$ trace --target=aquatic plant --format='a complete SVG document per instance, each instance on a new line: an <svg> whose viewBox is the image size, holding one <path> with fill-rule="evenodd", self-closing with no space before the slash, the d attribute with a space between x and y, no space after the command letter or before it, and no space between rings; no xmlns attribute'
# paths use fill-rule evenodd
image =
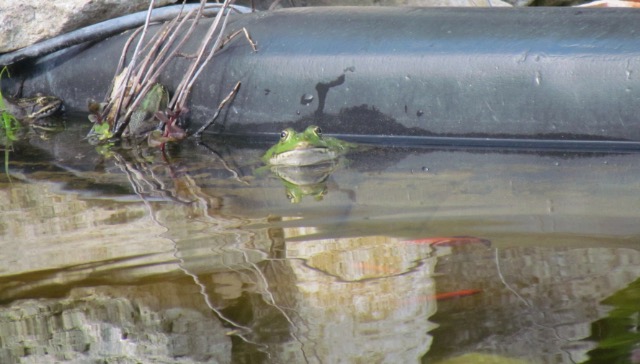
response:
<svg viewBox="0 0 640 364"><path fill-rule="evenodd" d="M125 45L110 90L107 94L105 102L100 104L94 103L90 105L90 120L95 123L89 135L102 142L120 138L129 125L133 114L137 112L159 77L172 60L184 52L183 47L190 38L205 9L206 1L201 0L199 8L178 15L172 20L166 23L145 43L145 40L155 1L151 0L145 24L132 33ZM149 144L163 146L166 141L179 141L188 135L179 124L178 120L187 113L186 102L196 80L204 68L219 50L238 35L244 35L255 52L257 48L244 27L225 38L224 33L233 0L227 0L220 4L216 4L218 11L189 66L166 108L153 112L150 116L163 126L162 133L148 133ZM229 95L222 102L212 120L205 127L211 124L221 109L239 90L239 81ZM133 40L139 36L138 40L128 65L124 67L124 61ZM191 23L185 32L186 25L190 19ZM200 135L204 127L195 134Z"/></svg>
<svg viewBox="0 0 640 364"><path fill-rule="evenodd" d="M588 352L589 359L582 364L605 363L640 363L640 279L637 279L626 287L616 292L601 302L610 307L606 316L591 323L591 336L585 340L596 342L598 346Z"/></svg>
<svg viewBox="0 0 640 364"><path fill-rule="evenodd" d="M0 87L0 143L4 148L4 167L5 173L9 181L11 181L9 173L9 153L13 142L17 140L16 132L20 128L20 124L16 117L9 112L5 104L1 89ZM5 65L0 72L0 83L5 72L10 77L8 69Z"/></svg>

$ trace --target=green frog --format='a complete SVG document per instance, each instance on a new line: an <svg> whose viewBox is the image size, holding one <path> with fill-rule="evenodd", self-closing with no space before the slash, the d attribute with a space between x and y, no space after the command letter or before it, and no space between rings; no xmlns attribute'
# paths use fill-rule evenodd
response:
<svg viewBox="0 0 640 364"><path fill-rule="evenodd" d="M158 127L159 121L155 116L156 112L165 110L169 102L169 94L166 88L161 83L155 83L152 87L142 101L136 108L131 116L128 127L128 134L132 136L145 136Z"/></svg>
<svg viewBox="0 0 640 364"><path fill-rule="evenodd" d="M12 98L3 96L0 104L5 112L7 112L17 119L22 126L26 127L30 127L38 133L44 133L41 135L46 135L46 133L54 133L64 130L65 126L62 118L52 116L62 108L62 100L54 96L48 96L37 94L33 97L23 98Z"/></svg>
<svg viewBox="0 0 640 364"><path fill-rule="evenodd" d="M157 112L166 110L169 100L169 94L166 88L160 83L156 83L151 88L140 103L131 114L127 128L125 130L125 135L130 137L137 138L145 137L158 127L159 121L156 116ZM115 119L115 108L110 109L109 113L101 123L100 116L104 113L107 103L100 103L93 100L89 100L88 107L90 113L89 119L94 125L88 136L90 140L104 140L112 137L112 132L107 120L113 121ZM116 85L118 84L120 76L116 79ZM125 112L121 111L120 116L124 116ZM110 98L115 98L116 94L112 94Z"/></svg>
<svg viewBox="0 0 640 364"><path fill-rule="evenodd" d="M39 119L46 118L52 115L56 112L61 109L62 104L62 100L54 96L49 96L37 94L36 96L27 98L13 98L2 96L4 107L4 111L6 111L25 124L30 124Z"/></svg>
<svg viewBox="0 0 640 364"><path fill-rule="evenodd" d="M321 128L312 124L300 133L291 128L284 129L281 133L279 142L270 148L262 157L263 162L272 166L308 166L335 160L341 155L345 154L348 150L354 146L352 143L345 142L335 138L323 136Z"/></svg>

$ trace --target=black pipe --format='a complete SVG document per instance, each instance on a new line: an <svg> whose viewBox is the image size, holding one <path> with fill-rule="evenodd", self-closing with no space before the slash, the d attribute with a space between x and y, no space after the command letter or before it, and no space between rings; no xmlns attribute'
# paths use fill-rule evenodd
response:
<svg viewBox="0 0 640 364"><path fill-rule="evenodd" d="M229 33L245 26L257 44L259 52L253 52L245 39L237 39L219 54L194 88L190 105L191 121L196 127L203 124L239 80L242 86L234 101L222 116L217 130L243 134L276 133L285 126L303 127L311 123L320 124L328 134L352 134L382 138L407 137L430 144L436 138L487 140L589 141L573 145L601 145L604 140L628 149L640 140L640 11L625 9L541 8L428 8L334 7L330 8L301 8L233 16L228 27ZM68 109L84 110L87 98L102 98L112 77L122 46L128 35L124 34L96 44L77 46L23 65L21 76L26 77L25 90L53 93L65 99ZM169 69L161 81L172 90L184 71L185 61L179 61ZM210 20L205 20L194 37L193 46L202 38Z"/></svg>
<svg viewBox="0 0 640 364"><path fill-rule="evenodd" d="M39 57L82 43L102 40L106 38L143 25L147 17L147 10L100 22L53 38L51 38L8 53L0 54L0 66L9 65L25 59ZM186 13L192 10L199 8L201 4L182 4L154 9L150 18L151 23L171 20L181 13ZM207 4L203 11L203 16L215 16L222 4ZM249 13L250 9L239 6L231 5L231 9L240 13Z"/></svg>

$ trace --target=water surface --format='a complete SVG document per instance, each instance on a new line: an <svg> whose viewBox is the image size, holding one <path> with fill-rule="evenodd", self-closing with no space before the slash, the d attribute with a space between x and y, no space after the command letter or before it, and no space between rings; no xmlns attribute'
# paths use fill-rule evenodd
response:
<svg viewBox="0 0 640 364"><path fill-rule="evenodd" d="M335 165L303 171L270 171L258 161L270 141L207 137L203 146L189 141L165 151L133 147L101 152L81 140L87 130L72 123L66 131L44 140L36 135L12 147L8 174L0 177L0 363L70 362L75 363L435 363L439 362L558 363L640 362L640 282L640 227L638 223L640 157L636 154L558 152L554 151L408 148L397 146L371 147L350 154Z"/></svg>

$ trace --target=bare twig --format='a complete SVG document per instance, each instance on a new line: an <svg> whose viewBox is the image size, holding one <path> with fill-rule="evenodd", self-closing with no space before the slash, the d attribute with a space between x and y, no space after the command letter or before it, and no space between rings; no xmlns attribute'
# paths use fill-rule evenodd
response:
<svg viewBox="0 0 640 364"><path fill-rule="evenodd" d="M245 37L251 46L253 51L257 53L257 44L253 40L250 35L246 28L243 27L242 29L236 31L230 35L225 38L221 43L218 49L221 49L229 43L237 36L241 33L243 33Z"/></svg>
<svg viewBox="0 0 640 364"><path fill-rule="evenodd" d="M245 27L233 33L227 37L223 41L221 36L218 37L208 56L198 69L195 74L192 78L188 85L184 94L184 98L181 100L182 104L179 103L178 105L184 104L196 79L197 79L202 71L219 49L220 49L227 44L237 36L242 33L243 33L254 51L258 51L255 42L251 38ZM226 17L220 30L220 34L223 34L224 30L226 27L227 18Z"/></svg>
<svg viewBox="0 0 640 364"><path fill-rule="evenodd" d="M144 26L132 34L125 45L118 67L112 92L108 94L109 101L102 114L102 120L107 119L114 137L121 137L128 125L132 115L142 102L166 67L179 55L183 53L183 47L191 37L207 5L205 0L201 0L198 8L190 11L185 14L181 12L167 24L157 31L149 41L145 41L155 1L151 0ZM234 0L225 0L219 7L216 15L199 45L195 58L190 63L173 96L166 110L157 110L156 115L160 114L165 116L161 123L176 128L177 119L187 111L186 102L196 80L218 51L240 34L244 35L254 51L258 50L247 30L243 28L226 37L224 33ZM227 103L233 99L240 86L239 81L231 92L220 104L213 118L196 133L197 138L214 122ZM124 61L130 45L137 36L138 41L128 66L124 68ZM189 20L191 23L185 33L181 31Z"/></svg>
<svg viewBox="0 0 640 364"><path fill-rule="evenodd" d="M237 83L232 90L227 96L219 105L216 111L211 120L204 125L194 134L197 140L201 139L202 133L209 127L213 124L219 115L224 106L234 98L241 86L241 82L237 82Z"/></svg>
<svg viewBox="0 0 640 364"><path fill-rule="evenodd" d="M161 65L154 66L155 69L151 76L145 79L145 84L133 102L129 107L128 110L123 119L124 121L120 127L115 131L114 136L116 137L120 137L124 131L133 112L142 100L144 95L148 92L161 73L181 48L192 33L199 18L201 12L198 12L193 22L185 35L178 44L165 58L160 64ZM178 28L179 29L193 13L191 10L182 20Z"/></svg>
<svg viewBox="0 0 640 364"><path fill-rule="evenodd" d="M141 79L145 69L153 67L153 62L150 67L149 64L152 59L156 57L160 48L172 26L175 22L175 19L166 25L152 37L150 41L144 46L141 52L146 51L146 55L140 64L135 67L133 71L131 71L131 77L127 84L121 83L119 88L120 93L115 94L114 97L123 98L120 107L114 115L116 120L112 129L116 130L119 128L118 124L121 124L126 121L116 116L119 115L122 108L128 109L132 98L137 92L142 84ZM116 77L120 74L117 72Z"/></svg>
<svg viewBox="0 0 640 364"><path fill-rule="evenodd" d="M126 58L126 55L130 45L137 35L141 32L143 28L137 28L131 35L128 39L123 48L119 62L116 68L116 71L114 75L114 81L118 75L122 72L124 66L124 62ZM107 92L104 101L108 102L112 94L113 88L115 85L112 83Z"/></svg>
<svg viewBox="0 0 640 364"><path fill-rule="evenodd" d="M137 58L139 54L140 48L143 42L147 32L149 23L150 23L151 15L155 2L155 0L150 0L149 6L142 33L134 51L134 53L122 81L122 87L126 90L132 70L135 66ZM116 119L120 111L123 99L124 99L125 94L124 92L119 95L118 100L116 103ZM113 120L114 124L116 123L116 120Z"/></svg>
<svg viewBox="0 0 640 364"><path fill-rule="evenodd" d="M227 8L234 0L225 0L219 12L216 16L202 42L197 53L198 55L196 59L192 64L188 71L176 90L174 97L168 105L173 108L176 104L179 109L185 106L187 96L190 90L190 87L193 83L193 76L204 54L207 45L210 41L218 27L220 21L223 17L227 18L226 13ZM217 41L221 36L223 31L219 31ZM213 47L212 52L216 49Z"/></svg>

